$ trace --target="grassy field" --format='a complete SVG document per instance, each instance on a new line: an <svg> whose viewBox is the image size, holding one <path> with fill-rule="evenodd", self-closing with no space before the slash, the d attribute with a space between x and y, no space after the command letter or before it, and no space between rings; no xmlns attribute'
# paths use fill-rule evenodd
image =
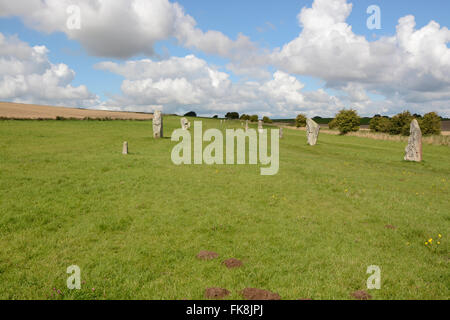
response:
<svg viewBox="0 0 450 320"><path fill-rule="evenodd" d="M280 141L280 172L274 176L261 176L259 166L242 165L226 166L174 166L169 156L175 143L169 139L153 140L151 121L0 121L0 299L203 299L206 287L221 287L232 291L231 299L241 299L239 292L248 286L277 292L283 299L351 299L351 292L366 289L368 265L378 265L381 269L382 286L380 290L369 290L374 299L450 299L449 241L450 221L450 148L446 146L424 145L424 163L410 163L403 161L405 142L321 134L317 147L307 147L305 132L284 129L285 138ZM70 291L66 286L66 268L74 264L81 267L82 289ZM174 129L179 127L179 118L167 117L164 124L165 135L169 137ZM196 255L201 250L216 251L221 257L210 261L197 260ZM220 263L227 258L239 258L245 265L237 269L228 269ZM203 120L204 127L220 127L219 120ZM121 154L123 141L129 141L131 155ZM432 248L424 242L433 237ZM228 125L240 127L239 121ZM443 235L438 246L438 234Z"/></svg>

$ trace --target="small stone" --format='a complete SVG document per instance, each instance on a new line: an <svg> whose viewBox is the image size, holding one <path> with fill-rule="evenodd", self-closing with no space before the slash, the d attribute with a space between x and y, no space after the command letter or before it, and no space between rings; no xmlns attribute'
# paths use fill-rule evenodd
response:
<svg viewBox="0 0 450 320"><path fill-rule="evenodd" d="M181 118L180 120L181 126L183 130L189 130L191 125L190 126L190 122L185 118Z"/></svg>
<svg viewBox="0 0 450 320"><path fill-rule="evenodd" d="M153 117L153 137L156 139L162 138L163 136L163 119L161 111L155 111Z"/></svg>
<svg viewBox="0 0 450 320"><path fill-rule="evenodd" d="M405 150L405 155L404 160L409 161L421 162L422 160L422 135L420 127L417 120L415 119L411 122L410 129L410 136L408 142L408 144Z"/></svg>
<svg viewBox="0 0 450 320"><path fill-rule="evenodd" d="M123 145L123 149L122 154L124 155L128 155L128 142L124 142Z"/></svg>
<svg viewBox="0 0 450 320"><path fill-rule="evenodd" d="M263 122L264 121L260 120L258 122L258 131L261 135L263 132Z"/></svg>
<svg viewBox="0 0 450 320"><path fill-rule="evenodd" d="M205 291L205 297L208 299L221 299L229 295L230 295L230 291L226 290L228 289L218 288L207 288Z"/></svg>
<svg viewBox="0 0 450 320"><path fill-rule="evenodd" d="M320 129L320 127L316 122L309 118L307 118L307 128L306 126L308 144L312 146L316 145Z"/></svg>

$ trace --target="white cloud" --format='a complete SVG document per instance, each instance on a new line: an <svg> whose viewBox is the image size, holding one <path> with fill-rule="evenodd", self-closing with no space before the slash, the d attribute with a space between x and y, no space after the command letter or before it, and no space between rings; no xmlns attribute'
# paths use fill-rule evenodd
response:
<svg viewBox="0 0 450 320"><path fill-rule="evenodd" d="M35 0L2 0L0 4L0 16L20 16L29 27L46 32L65 32L70 39L79 41L90 54L104 57L127 58L139 54L153 55L154 51L154 46L156 42L174 37L184 46L202 51L206 53L234 59L239 59L243 55L256 50L256 46L245 35L239 34L235 41L218 31L210 31L204 32L196 27L196 21L190 16L185 13L183 8L178 3L172 3L167 0L68 0L49 0L45 1ZM81 14L81 30L68 30L67 25L68 16L67 9L72 4L79 5Z"/></svg>
<svg viewBox="0 0 450 320"><path fill-rule="evenodd" d="M450 50L447 45L450 40L450 31L433 21L420 29L415 29L415 20L413 16L406 16L399 20L396 34L391 37L383 37L377 41L369 42L365 37L356 35L346 21L352 9L352 5L345 0L315 0L311 8L303 8L298 17L302 30L298 37L274 52L270 57L275 65L289 73L312 76L325 80L327 87L338 89L348 93L353 106L361 108L362 102L369 103L366 91L385 96L388 100L382 103L390 106L389 113L394 113L410 106L421 112L431 112L428 105L420 106L416 103L434 102L434 108L442 113L449 114L450 68ZM400 104L395 106L390 103L393 98Z"/></svg>
<svg viewBox="0 0 450 320"><path fill-rule="evenodd" d="M329 110L335 110L339 103L338 99L332 99L322 89L317 96L308 92L308 100L302 92L304 85L295 78L282 71L275 72L269 81L245 81L234 83L229 79L229 75L207 64L207 62L192 55L180 58L175 57L162 61L153 61L149 59L134 61L128 61L122 64L110 62L97 63L96 68L112 72L121 75L126 78L122 84L122 95L116 96L103 105L116 109L121 108L127 110L150 111L163 106L165 113L184 113L192 110L204 115L222 114L229 111L245 112L271 116L291 116L297 112L302 111L308 112L308 106L313 105L323 113Z"/></svg>
<svg viewBox="0 0 450 320"><path fill-rule="evenodd" d="M0 32L0 99L17 102L49 104L55 104L65 106L78 106L91 107L98 103L98 98L94 95L84 86L75 87L71 85L76 73L64 64L52 64L48 59L47 55L48 51L45 46L39 46L31 47L27 44L14 37L7 38Z"/></svg>
<svg viewBox="0 0 450 320"><path fill-rule="evenodd" d="M394 36L382 37L375 41L369 41L363 36L354 33L347 21L353 6L348 0L315 0L311 7L304 7L297 17L302 30L297 37L282 47L269 52L264 51L242 33L233 40L219 31L201 31L193 17L189 16L179 4L165 0L0 0L0 17L19 16L27 26L45 32L64 32L71 39L78 41L91 55L118 58L127 58L139 54L154 55L154 45L161 40L175 39L184 47L227 58L226 69L241 77L241 81L233 83L227 73L218 70L192 55L184 58L172 58L159 62L147 59L122 63L103 62L96 67L124 76L121 94L102 104L118 108L153 108L161 105L174 112L190 111L194 107L207 113L221 113L229 111L268 113L279 116L292 115L299 110L315 115L328 115L339 107L352 107L367 115L380 112L392 114L407 108L414 112L437 111L444 115L450 115L450 31L433 21L418 30L413 15L400 18ZM29 85L39 86L28 77L26 82L17 75L34 74L47 75L46 81L65 88L62 92L70 96L89 95L84 85L76 88L69 87L74 75L72 70L54 66L49 62L45 53L39 53L38 47L31 48L17 40L9 39L8 44L3 43L1 50L7 55L8 50L14 50L14 58L0 64L3 79L2 92L11 96L30 92ZM307 91L293 75L309 76L324 80L326 89L338 90L337 97L330 96L326 90ZM68 16L67 7L75 3L81 7L81 30L68 30L66 24ZM270 65L279 71L274 74L267 72ZM40 94L52 95L43 87ZM373 99L374 95L387 99Z"/></svg>

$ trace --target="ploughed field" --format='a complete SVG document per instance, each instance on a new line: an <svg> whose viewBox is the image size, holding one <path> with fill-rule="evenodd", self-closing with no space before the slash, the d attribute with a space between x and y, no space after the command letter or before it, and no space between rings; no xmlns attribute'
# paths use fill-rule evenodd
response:
<svg viewBox="0 0 450 320"><path fill-rule="evenodd" d="M108 118L111 119L134 120L148 120L152 119L152 115L150 114L127 112L120 112L101 110L95 110L72 108L47 106L27 104L23 104L6 102L0 102L0 119L46 119L67 118L82 119L86 118L97 119L104 119Z"/></svg>
<svg viewBox="0 0 450 320"><path fill-rule="evenodd" d="M450 299L449 241L450 221L450 147L424 144L424 161L420 163L403 162L405 142L321 134L315 147L307 146L304 131L284 129L284 137L280 142L280 169L276 176L260 176L260 165L173 165L170 152L177 143L169 139L153 140L151 121L0 121L0 299L205 299L206 288L222 288L231 292L225 299L241 299L244 288L260 288L277 294L283 299L353 299L352 293L363 289L375 299ZM67 266L78 265L81 269L81 290L67 290ZM381 268L381 290L368 290L366 270L372 264ZM181 124L178 117L164 117L164 130L167 137ZM203 120L204 130L215 127L224 129L219 120ZM218 253L209 261L196 258L200 250ZM230 268L221 262L233 258L238 259L242 264L229 260L238 267ZM128 141L130 155L121 155L123 141ZM240 121L226 123L227 128L241 128Z"/></svg>

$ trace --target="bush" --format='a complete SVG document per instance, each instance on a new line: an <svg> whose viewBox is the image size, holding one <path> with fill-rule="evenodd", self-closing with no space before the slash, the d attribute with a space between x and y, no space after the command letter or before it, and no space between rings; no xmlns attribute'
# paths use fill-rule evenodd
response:
<svg viewBox="0 0 450 320"><path fill-rule="evenodd" d="M230 119L239 119L239 113L235 112L228 112L225 116L225 118Z"/></svg>
<svg viewBox="0 0 450 320"><path fill-rule="evenodd" d="M250 121L253 122L258 122L259 117L257 116L259 115L254 115L250 116Z"/></svg>
<svg viewBox="0 0 450 320"><path fill-rule="evenodd" d="M240 120L250 120L250 116L246 114L242 114L244 115L241 115Z"/></svg>
<svg viewBox="0 0 450 320"><path fill-rule="evenodd" d="M369 125L370 130L377 132L379 132L379 124L381 119L382 119L381 115L376 115L370 120Z"/></svg>
<svg viewBox="0 0 450 320"><path fill-rule="evenodd" d="M430 113L425 114L422 119L419 120L419 124L423 134L426 135L440 135L441 133L441 119L438 115L438 114L434 112L430 112Z"/></svg>
<svg viewBox="0 0 450 320"><path fill-rule="evenodd" d="M354 132L359 130L360 122L360 118L355 110L350 109L350 110L343 109L337 114L335 118L337 126L341 134L345 134L349 132Z"/></svg>
<svg viewBox="0 0 450 320"><path fill-rule="evenodd" d="M391 124L392 126L391 120L387 117L382 117L380 118L378 123L377 130L379 132L385 133L389 133L390 132Z"/></svg>
<svg viewBox="0 0 450 320"><path fill-rule="evenodd" d="M410 132L410 126L411 122L413 119L413 117L409 111L405 111L403 112L398 114L391 119L391 124L389 129L389 133L393 135L395 135L400 134L405 136L409 136Z"/></svg>
<svg viewBox="0 0 450 320"><path fill-rule="evenodd" d="M273 122L269 117L265 116L263 118L263 122L266 123L273 123Z"/></svg>
<svg viewBox="0 0 450 320"><path fill-rule="evenodd" d="M369 124L370 130L371 130L375 132L381 132L388 133L390 130L391 125L391 121L388 117L379 115L375 115L370 121Z"/></svg>
<svg viewBox="0 0 450 320"><path fill-rule="evenodd" d="M336 119L332 119L334 120L330 121L328 125L330 130L336 129L337 127L337 123Z"/></svg>
<svg viewBox="0 0 450 320"><path fill-rule="evenodd" d="M215 115L211 118L215 119L218 119L218 115Z"/></svg>
<svg viewBox="0 0 450 320"><path fill-rule="evenodd" d="M307 120L305 115L304 114L300 114L296 117L295 124L296 122L296 127L306 127L306 120Z"/></svg>
<svg viewBox="0 0 450 320"><path fill-rule="evenodd" d="M197 114L193 111L187 113L183 116L186 117L197 117Z"/></svg>

